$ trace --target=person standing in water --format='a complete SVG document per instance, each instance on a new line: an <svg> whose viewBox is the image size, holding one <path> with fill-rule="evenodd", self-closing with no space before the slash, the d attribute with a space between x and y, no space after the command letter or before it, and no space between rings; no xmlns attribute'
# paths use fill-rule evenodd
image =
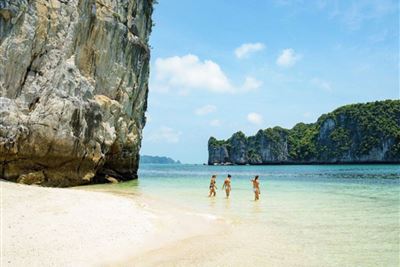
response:
<svg viewBox="0 0 400 267"><path fill-rule="evenodd" d="M230 194L231 188L231 176L232 175L228 174L227 178L226 178L222 187L223 190L225 187L226 196L228 199Z"/></svg>
<svg viewBox="0 0 400 267"><path fill-rule="evenodd" d="M258 178L260 177L257 174L254 179L251 180L251 181L253 184L253 189L255 196L255 201L259 200L260 191Z"/></svg>
<svg viewBox="0 0 400 267"><path fill-rule="evenodd" d="M214 196L216 196L216 188L217 190L216 181L216 175L212 175L210 182L209 191L210 189L209 196L209 197Z"/></svg>

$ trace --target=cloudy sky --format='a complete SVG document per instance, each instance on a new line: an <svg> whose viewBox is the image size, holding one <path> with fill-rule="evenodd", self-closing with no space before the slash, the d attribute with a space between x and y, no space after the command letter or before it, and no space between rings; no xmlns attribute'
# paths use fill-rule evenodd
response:
<svg viewBox="0 0 400 267"><path fill-rule="evenodd" d="M278 125L289 129L298 122L314 122L320 115L345 104L399 98L399 8L396 0L332 0L328 1L294 0L158 0L153 17L155 23L150 42L152 50L148 121L144 131L142 154L168 156L186 163L207 163L207 142L209 137L227 138L240 129L247 135L255 134L258 130Z"/></svg>

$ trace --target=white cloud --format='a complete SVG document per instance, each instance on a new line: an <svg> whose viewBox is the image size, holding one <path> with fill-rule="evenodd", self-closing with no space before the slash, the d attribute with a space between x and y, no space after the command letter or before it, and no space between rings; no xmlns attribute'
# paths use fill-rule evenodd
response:
<svg viewBox="0 0 400 267"><path fill-rule="evenodd" d="M261 125L263 123L263 119L262 115L258 114L259 113L252 112L247 115L247 119L250 123L258 125Z"/></svg>
<svg viewBox="0 0 400 267"><path fill-rule="evenodd" d="M262 86L263 82L251 76L246 76L242 85L233 85L219 66L219 65L209 60L201 61L197 56L189 54L181 57L177 56L165 58L157 58L155 62L154 70L154 78L151 79L150 89L158 92L165 93L174 89L176 94L183 96L189 95L191 91L196 89L201 90L205 90L217 93L242 93L255 90ZM196 114L202 115L195 110Z"/></svg>
<svg viewBox="0 0 400 267"><path fill-rule="evenodd" d="M197 56L190 54L181 57L176 56L165 58L157 58L155 62L155 81L151 88L157 91L167 92L172 88L176 88L183 92L193 89L200 89L220 93L233 92L233 87L229 80L218 64L210 60L201 61Z"/></svg>
<svg viewBox="0 0 400 267"><path fill-rule="evenodd" d="M178 143L181 135L182 133L173 129L168 127L163 126L158 129L152 132L149 136L149 141L156 142L157 142Z"/></svg>
<svg viewBox="0 0 400 267"><path fill-rule="evenodd" d="M330 83L329 82L319 78L315 78L311 79L311 84L312 84L320 89L325 90L323 91L328 91L328 92L332 91L332 87Z"/></svg>
<svg viewBox="0 0 400 267"><path fill-rule="evenodd" d="M263 50L265 47L266 46L262 43L258 43L260 42L256 43L247 43L243 44L237 48L235 50L235 54L238 59L246 58L247 57L256 52Z"/></svg>
<svg viewBox="0 0 400 267"><path fill-rule="evenodd" d="M276 64L282 67L284 67L288 68L294 66L298 60L299 61L302 57L302 55L298 54L296 54L295 50L291 48L287 48L289 49L284 49L279 56L276 61Z"/></svg>
<svg viewBox="0 0 400 267"><path fill-rule="evenodd" d="M243 90L248 91L250 91L255 90L262 86L263 82L258 80L253 77L249 76L248 75L245 79L243 86L242 85Z"/></svg>
<svg viewBox="0 0 400 267"><path fill-rule="evenodd" d="M211 121L210 120L210 125L216 127L222 126L221 125L221 124L220 120L216 119L215 119Z"/></svg>
<svg viewBox="0 0 400 267"><path fill-rule="evenodd" d="M195 110L195 114L200 116L215 112L217 110L216 106L212 105L207 105L200 107Z"/></svg>

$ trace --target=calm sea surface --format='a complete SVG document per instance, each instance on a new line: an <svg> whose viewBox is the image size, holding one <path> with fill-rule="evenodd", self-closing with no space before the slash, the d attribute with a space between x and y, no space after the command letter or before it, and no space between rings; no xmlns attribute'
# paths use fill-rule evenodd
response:
<svg viewBox="0 0 400 267"><path fill-rule="evenodd" d="M119 186L156 197L194 212L208 214L222 218L230 224L229 229L214 236L195 239L179 245L177 254L167 259L171 265L184 266L340 266L399 266L400 236L400 165L371 165L243 166L164 165L155 165L149 164L140 166L139 179ZM255 175L260 175L261 193L261 200L255 203L250 180ZM216 198L207 198L209 182L211 174L217 174L218 191ZM230 199L226 199L222 186L223 181L228 173L232 175L232 190Z"/></svg>

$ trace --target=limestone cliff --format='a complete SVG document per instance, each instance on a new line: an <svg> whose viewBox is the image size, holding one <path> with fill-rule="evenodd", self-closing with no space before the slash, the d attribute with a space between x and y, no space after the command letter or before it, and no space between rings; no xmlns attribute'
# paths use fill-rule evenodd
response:
<svg viewBox="0 0 400 267"><path fill-rule="evenodd" d="M0 5L0 174L3 179L27 183L33 183L49 186L69 186L104 181L107 175L123 180L137 178L138 159L147 102L150 51L148 45L148 40L152 24L153 0L1 0Z"/></svg>
<svg viewBox="0 0 400 267"><path fill-rule="evenodd" d="M209 159L208 164L221 164L225 163L240 164L295 164L330 163L400 163L400 100L387 100L370 103L350 105L342 107L330 113L321 116L316 123L309 124L299 123L289 130L279 127L269 128L265 130L259 130L255 136L246 137L242 132L235 133L229 140L218 140L212 137L208 141Z"/></svg>

